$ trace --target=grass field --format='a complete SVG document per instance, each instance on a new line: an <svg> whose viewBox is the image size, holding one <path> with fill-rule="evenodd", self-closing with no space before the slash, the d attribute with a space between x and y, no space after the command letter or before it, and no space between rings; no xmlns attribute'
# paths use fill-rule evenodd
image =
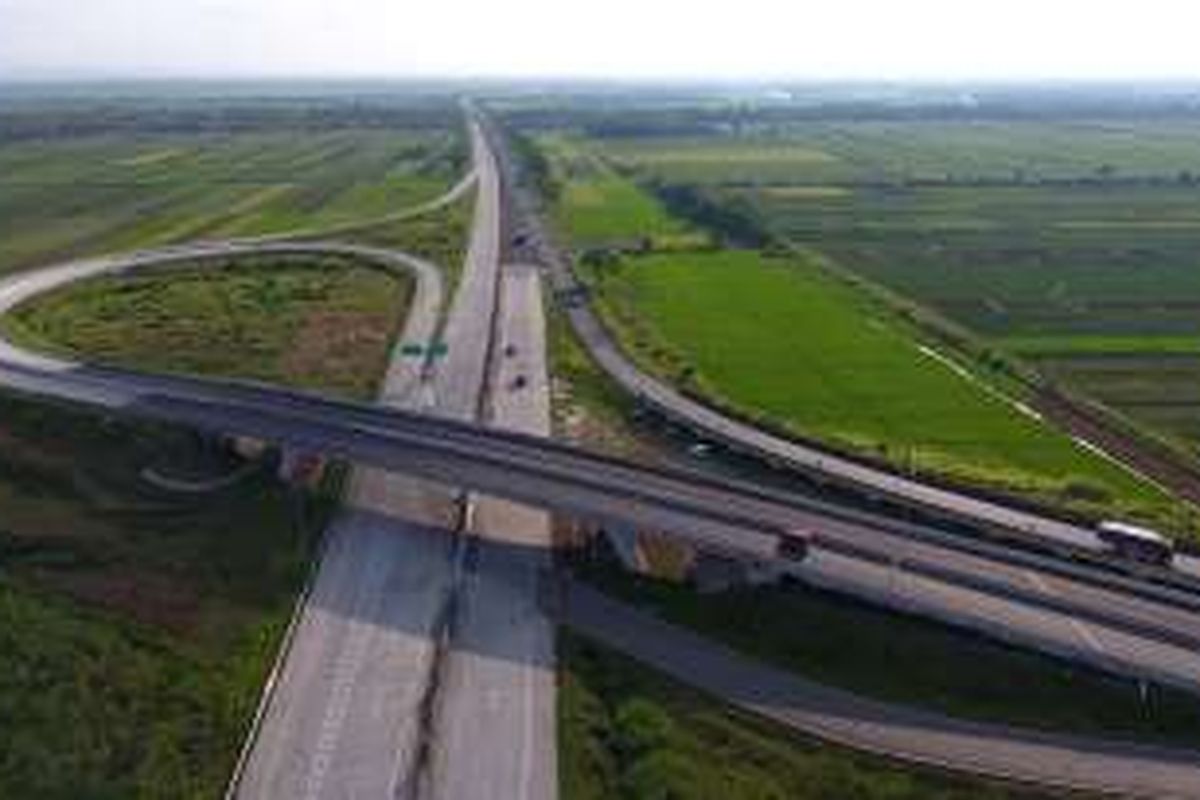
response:
<svg viewBox="0 0 1200 800"><path fill-rule="evenodd" d="M0 698L0 796L38 798L217 797L222 793L256 704L261 686L332 503L326 498L298 494L263 474L223 494L218 501L194 505L160 495L137 480L139 468L189 440L179 432L122 426L0 395Z"/></svg>
<svg viewBox="0 0 1200 800"><path fill-rule="evenodd" d="M387 359L393 337L402 325L412 288L412 280L338 257L263 256L128 277L98 279L59 291L19 308L5 323L20 341L97 361L155 371L226 375L296 386L363 399L372 396Z"/></svg>
<svg viewBox="0 0 1200 800"><path fill-rule="evenodd" d="M70 255L132 248L196 238L256 234L336 225L386 215L436 196L457 178L464 144L459 133L363 130L331 131L288 130L222 134L144 134L136 136L97 136L0 143L0 171L6 178L0 186L0 273Z"/></svg>
<svg viewBox="0 0 1200 800"><path fill-rule="evenodd" d="M913 470L951 476L1085 510L1155 515L1165 510L1165 499L1156 491L1025 414L987 388L920 350L912 336L894 317L800 259L775 259L744 251L629 257L616 266L592 268L588 273L603 312L631 351L650 367L734 409L779 423L795 434L812 436L865 454L884 457Z"/></svg>
<svg viewBox="0 0 1200 800"><path fill-rule="evenodd" d="M1027 790L1011 789L904 767L815 743L770 724L733 712L713 699L690 690L622 656L572 635L560 637L559 746L560 793L564 800L585 800L686 798L690 800L845 800L959 800L1032 800L1040 795Z"/></svg>

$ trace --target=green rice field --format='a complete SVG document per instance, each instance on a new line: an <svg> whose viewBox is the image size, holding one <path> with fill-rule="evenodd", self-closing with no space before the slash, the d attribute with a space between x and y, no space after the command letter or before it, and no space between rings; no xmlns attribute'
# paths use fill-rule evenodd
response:
<svg viewBox="0 0 1200 800"><path fill-rule="evenodd" d="M929 187L899 191L860 187L843 197L799 200L753 192L737 192L757 204L764 218L785 237L826 254L844 266L917 301L968 328L991 343L1038 365L1044 372L1190 448L1200 446L1200 198L1200 189L1172 185L1113 188L1083 187Z"/></svg>
<svg viewBox="0 0 1200 800"><path fill-rule="evenodd" d="M588 273L604 313L625 343L645 364L733 409L782 424L786 429L864 454L886 458L914 471L934 473L1036 496L1076 508L1155 516L1165 499L1156 490L1026 414L989 385L988 378L942 360L921 345L895 317L807 261L769 257L746 251L659 254L628 258L613 266L591 268Z"/></svg>

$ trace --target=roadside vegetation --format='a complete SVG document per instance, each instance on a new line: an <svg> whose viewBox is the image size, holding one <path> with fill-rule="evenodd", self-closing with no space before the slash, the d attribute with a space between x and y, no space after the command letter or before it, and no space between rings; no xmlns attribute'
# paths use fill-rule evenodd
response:
<svg viewBox="0 0 1200 800"><path fill-rule="evenodd" d="M731 710L722 703L684 687L631 660L574 635L560 635L559 662L560 791L564 800L608 800L612 798L687 798L691 800L741 800L775 798L795 800L904 800L966 800L1034 800L1036 793L896 765L801 738L782 728Z"/></svg>
<svg viewBox="0 0 1200 800"><path fill-rule="evenodd" d="M215 496L189 499L157 490L139 477L143 467L162 462L165 454L193 449L193 438L168 428L125 425L0 394L0 682L0 796L52 798L215 797L222 793L324 522L333 509L337 486L332 474L319 492L303 492L277 483L268 465Z"/></svg>
<svg viewBox="0 0 1200 800"><path fill-rule="evenodd" d="M60 290L20 307L3 323L18 342L84 359L145 370L240 377L322 391L360 399L372 396L396 335L403 323L413 287L412 277L383 271L349 258L271 255L242 257L125 276L100 278Z"/></svg>

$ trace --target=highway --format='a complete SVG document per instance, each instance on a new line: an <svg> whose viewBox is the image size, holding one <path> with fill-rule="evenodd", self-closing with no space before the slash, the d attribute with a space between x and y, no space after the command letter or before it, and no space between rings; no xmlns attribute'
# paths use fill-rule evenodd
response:
<svg viewBox="0 0 1200 800"><path fill-rule="evenodd" d="M547 561L549 522L544 511L518 507L490 498L461 497L455 491L399 473L358 468L350 481L349 507L331 526L319 569L235 788L237 798L321 797L554 798L557 788L552 624L538 609L538 578ZM544 377L527 391L492 404L494 422L548 434L538 420L548 415L539 294L506 290L499 312L499 188L488 150L472 124L473 178L478 184L475 219L461 280L442 328L439 275L419 272L418 298L381 389L380 404L474 422L488 404L487 381L495 331L522 344L529 354L520 363ZM539 536L538 558L508 557L487 542L491 535ZM403 355L405 343L429 344L437 339L448 345L448 357L428 362ZM505 657L485 655L498 648Z"/></svg>
<svg viewBox="0 0 1200 800"><path fill-rule="evenodd" d="M509 720L528 720L530 750L492 743L488 773L550 786L553 767L526 757L552 741L546 641L535 605L536 571L516 561L545 559L545 536L527 509L491 512L484 495L601 521L675 533L712 548L779 565L774 553L785 527L804 527L821 533L813 559L789 566L801 580L834 586L1138 677L1200 691L1200 657L1195 642L1198 598L1032 554L947 547L932 533L841 511L807 498L693 472L623 463L547 441L539 429L539 403L503 400L507 379L518 367L535 388L545 367L536 363L496 361L494 333L528 342L540 334L524 310L532 309L531 268L498 268L498 225L479 212L490 234L473 233L472 253L497 253L466 270L444 329L453 354L431 371L394 363L388 388L396 408L340 402L277 387L134 372L75 364L0 344L0 383L19 391L216 432L259 436L305 452L321 452L410 477L394 485L366 480L355 492L360 516L349 528L366 534L331 537L328 574L324 560L275 691L315 704L296 724L305 741L280 747L261 774L288 776L284 795L323 797L331 786L414 786L409 766L381 780L380 763L429 765L428 783L454 795L450 765L472 750L467 709L500 705L497 726L511 731ZM91 259L11 277L0 282L0 314L44 291L95 275L235 253L299 251L351 253L394 269L427 270L404 254L335 243L209 243L125 256ZM474 491L463 518L445 520L447 495L411 478ZM528 634L501 641L491 634L493 610ZM462 599L462 638L446 627L446 597ZM413 502L432 512L427 523L397 528L388 519L413 512ZM511 687L539 674L518 691L470 692L476 676ZM503 518L518 518L524 542L481 540L505 535ZM359 741L354 726L373 715L392 717L371 730ZM449 538L430 529L457 522L467 537ZM371 531L379 542L363 550L346 547ZM307 609L329 612L306 635ZM447 685L430 694L432 675L451 676ZM293 681L287 672L298 651L302 666ZM265 797L275 791L268 778L256 785ZM455 733L440 744L438 721ZM376 640L408 643L374 650ZM491 178L479 171L480 198ZM306 700L311 686L324 700ZM272 727L269 711L260 730ZM462 539L482 544L463 549Z"/></svg>
<svg viewBox="0 0 1200 800"><path fill-rule="evenodd" d="M430 712L429 765L423 792L430 797L550 800L557 796L557 743L554 724L555 692L553 623L539 609L539 577L549 565L549 518L544 510L520 506L492 497L470 493L464 499L466 512L460 521L451 602ZM501 267L501 186L496 163L484 137L473 127L474 164L478 179L478 198L467 260L442 337L450 348L432 376L433 413L454 420L489 424L545 437L549 434L549 401L540 289L536 273ZM517 369L526 379L521 391L510 391ZM516 541L531 545L515 555L507 544Z"/></svg>

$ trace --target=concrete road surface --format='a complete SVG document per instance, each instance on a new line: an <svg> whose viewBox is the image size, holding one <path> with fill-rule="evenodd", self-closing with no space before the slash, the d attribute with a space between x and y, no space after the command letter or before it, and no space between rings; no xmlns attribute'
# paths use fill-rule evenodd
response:
<svg viewBox="0 0 1200 800"><path fill-rule="evenodd" d="M437 702L445 627L455 601L461 561L459 547L451 532L459 523L456 493L403 474L360 468L352 474L346 510L333 523L314 583L237 786L238 798L428 797L425 772L431 736L437 735L428 711ZM442 340L450 346L450 356L435 366L430 383L423 360L403 354L405 343L429 344L435 338L442 306L440 274L427 279L394 353L379 394L381 404L470 419L478 406L491 331L488 323L494 304L499 230L496 179L481 138L472 126L472 144L480 189L466 264Z"/></svg>
<svg viewBox="0 0 1200 800"><path fill-rule="evenodd" d="M557 767L553 625L539 605L540 585L550 565L550 518L546 511L488 497L476 499L468 530L470 550L464 562L454 631L443 680L432 781L432 796L440 798L549 800L557 796ZM493 425L541 436L550 435L549 387L545 356L545 335L540 278L535 267L507 266L502 275L495 361L491 377L490 421Z"/></svg>
<svg viewBox="0 0 1200 800"><path fill-rule="evenodd" d="M454 505L447 493L412 477L359 467L350 478L346 510L338 514L326 536L326 547L243 767L234 780L237 798L287 798L396 797L406 793L423 744L422 710L435 657L434 639L453 585L453 544L443 530L454 522ZM381 387L381 402L401 409L423 406L422 361L402 353L404 343L429 344L435 336L443 302L440 272L429 269L419 275L414 301Z"/></svg>

